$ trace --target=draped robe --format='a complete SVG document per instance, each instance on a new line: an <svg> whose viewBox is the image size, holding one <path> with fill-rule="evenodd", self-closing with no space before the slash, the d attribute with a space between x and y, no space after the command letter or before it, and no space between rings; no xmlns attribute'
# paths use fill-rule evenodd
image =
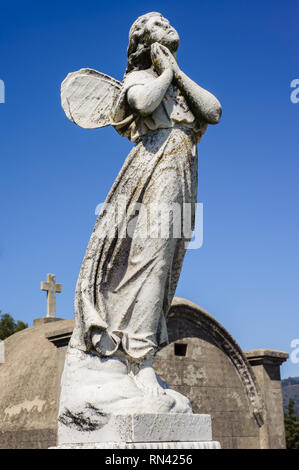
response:
<svg viewBox="0 0 299 470"><path fill-rule="evenodd" d="M195 207L197 196L197 152L196 145L207 126L194 117L186 101L175 85L171 84L158 108L149 116L138 115L130 110L127 101L127 92L130 87L145 83L152 78L153 72L141 71L129 74L124 81L123 91L114 111L114 121L124 120L126 127L116 127L120 134L136 143L126 159L107 197L103 208L98 217L83 260L77 284L75 298L75 326L70 345L83 351L91 351L104 357L112 356L119 348L132 359L138 360L154 353L158 347L167 343L166 317L177 285L186 249L194 227ZM96 352L92 343L92 332L97 333L99 340ZM190 224L185 227L185 220L189 214Z"/></svg>

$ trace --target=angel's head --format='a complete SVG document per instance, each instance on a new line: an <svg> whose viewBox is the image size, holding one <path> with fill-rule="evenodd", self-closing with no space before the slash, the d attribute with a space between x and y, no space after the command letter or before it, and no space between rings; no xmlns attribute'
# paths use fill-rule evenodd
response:
<svg viewBox="0 0 299 470"><path fill-rule="evenodd" d="M129 33L129 44L127 53L128 59L126 74L134 70L140 70L148 68L151 66L150 48L153 43L157 42L168 48L172 53L176 52L179 46L179 36L176 30L172 27L167 19L157 12L153 12L140 16L133 24Z"/></svg>

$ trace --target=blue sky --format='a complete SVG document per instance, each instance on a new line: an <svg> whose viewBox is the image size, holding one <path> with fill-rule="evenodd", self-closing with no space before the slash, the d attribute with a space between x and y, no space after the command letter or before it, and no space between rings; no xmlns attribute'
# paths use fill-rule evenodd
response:
<svg viewBox="0 0 299 470"><path fill-rule="evenodd" d="M220 125L210 126L199 147L199 184L198 201L204 205L204 243L201 249L187 251L176 295L190 299L207 310L228 329L243 349L268 348L291 352L290 342L299 337L299 305L298 140L299 104L290 102L291 80L299 78L298 45L298 4L295 0L279 1L205 0L173 1L58 1L19 1L1 3L0 26L0 77L6 85L5 103L0 105L1 207L0 254L0 309L30 324L46 312L46 294L40 291L40 281L46 280L46 273L56 273L57 279L63 286L63 292L57 295L57 316L72 318L74 289L80 266L96 217L95 208L105 197L132 145L110 128L85 131L68 121L60 106L60 83L68 73L83 67L94 68L121 80L126 66L126 52L129 28L136 17L149 11L159 11L170 20L182 38L177 60L182 69L195 81L215 94L223 105L223 116ZM282 366L282 377L299 375L299 364L289 362Z"/></svg>

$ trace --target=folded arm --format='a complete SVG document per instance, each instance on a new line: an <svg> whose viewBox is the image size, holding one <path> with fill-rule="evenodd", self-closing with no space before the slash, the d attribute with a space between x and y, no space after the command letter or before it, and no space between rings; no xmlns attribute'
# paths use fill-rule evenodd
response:
<svg viewBox="0 0 299 470"><path fill-rule="evenodd" d="M152 79L147 80L145 84L140 84L132 85L128 88L127 97L128 102L131 108L136 111L143 116L150 115L160 104L165 95L166 92L173 79L173 71L171 68L167 68L158 78L153 77Z"/></svg>
<svg viewBox="0 0 299 470"><path fill-rule="evenodd" d="M189 105L191 110L196 117L205 121L209 124L217 124L221 117L222 111L221 106L219 102L215 96L203 88L198 85L193 81L184 73L177 67L174 73L174 77L178 87L186 99Z"/></svg>
<svg viewBox="0 0 299 470"><path fill-rule="evenodd" d="M215 96L203 88L198 85L193 81L183 72L180 69L175 58L168 49L160 44L156 43L152 45L151 50L153 64L158 73L160 73L164 71L166 67L171 67L173 71L174 80L188 103L191 110L196 117L210 124L215 124L219 122L221 115L221 105Z"/></svg>

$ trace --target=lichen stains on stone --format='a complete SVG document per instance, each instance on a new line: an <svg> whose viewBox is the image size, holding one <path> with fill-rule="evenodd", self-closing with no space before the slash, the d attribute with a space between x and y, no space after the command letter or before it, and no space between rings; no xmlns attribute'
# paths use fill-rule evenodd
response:
<svg viewBox="0 0 299 470"><path fill-rule="evenodd" d="M58 421L68 427L81 431L94 431L102 428L109 420L109 415L103 412L92 405L88 403L84 411L78 412L73 412L66 408L64 412L59 416Z"/></svg>

